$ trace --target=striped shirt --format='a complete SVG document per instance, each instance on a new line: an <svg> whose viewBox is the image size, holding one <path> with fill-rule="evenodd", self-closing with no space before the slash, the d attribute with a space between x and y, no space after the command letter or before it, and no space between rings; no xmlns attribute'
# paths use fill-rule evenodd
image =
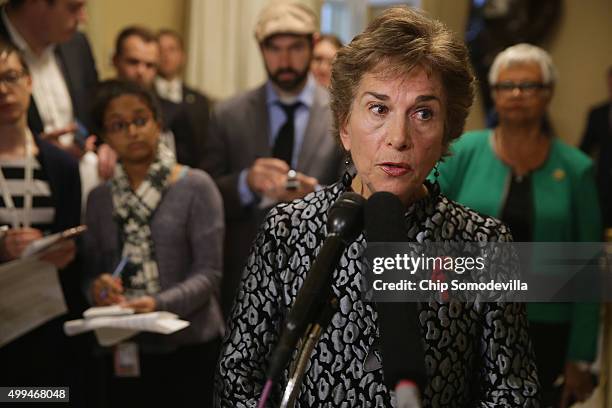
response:
<svg viewBox="0 0 612 408"><path fill-rule="evenodd" d="M33 177L33 192L32 196L31 227L36 228L43 232L49 232L54 221L55 213L51 191L47 178L37 158L34 156ZM14 159L0 159L0 166L7 182L8 188L16 209L18 221L23 222L24 216L25 172L25 158L16 158ZM12 225L13 218L4 201L3 194L0 194L0 225Z"/></svg>

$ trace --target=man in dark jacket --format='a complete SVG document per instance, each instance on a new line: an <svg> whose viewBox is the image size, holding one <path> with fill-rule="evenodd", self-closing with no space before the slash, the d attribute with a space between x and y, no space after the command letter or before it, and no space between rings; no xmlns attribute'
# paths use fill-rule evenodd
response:
<svg viewBox="0 0 612 408"><path fill-rule="evenodd" d="M12 43L22 52L32 74L33 84L32 100L28 114L28 124L35 135L44 134L45 138L59 142L64 147L71 147L73 140L82 146L90 128L89 107L90 94L97 83L98 76L90 46L86 36L78 31L78 25L85 20L85 0L61 0L47 1L25 0L11 0L2 8L0 22L0 36Z"/></svg>
<svg viewBox="0 0 612 408"><path fill-rule="evenodd" d="M581 149L594 158L596 165L596 175L604 224L607 227L612 226L612 191L610 188L612 181L612 65L607 72L607 82L609 97L608 101L596 106L590 110L588 117L587 126L580 147Z"/></svg>
<svg viewBox="0 0 612 408"><path fill-rule="evenodd" d="M159 45L160 55L157 76L155 80L155 90L160 97L177 104L180 104L196 135L195 142L198 160L202 157L202 151L209 120L209 112L212 107L212 102L207 96L195 89L186 85L181 76L186 60L186 55L182 38L175 30L163 29L158 32L157 39Z"/></svg>
<svg viewBox="0 0 612 408"><path fill-rule="evenodd" d="M212 113L204 151L202 166L215 180L223 196L226 221L226 234L222 291L223 312L228 315L252 244L260 224L268 210L277 202L288 202L314 191L318 185L327 185L339 180L343 165L342 154L331 133L332 119L327 90L319 86L308 73L318 26L314 11L296 2L273 3L262 11L255 28L255 35L268 76L267 81L259 86L217 104Z"/></svg>
<svg viewBox="0 0 612 408"><path fill-rule="evenodd" d="M119 34L116 40L115 53L113 59L118 78L135 82L148 89L154 90L154 81L157 74L160 57L159 46L156 35L146 28L138 26L131 26L123 29ZM162 113L162 120L164 127L161 140L174 152L179 163L194 167L199 163L199 136L196 128L183 104L168 100L158 94L158 99ZM200 115L208 115L208 107L207 109Z"/></svg>

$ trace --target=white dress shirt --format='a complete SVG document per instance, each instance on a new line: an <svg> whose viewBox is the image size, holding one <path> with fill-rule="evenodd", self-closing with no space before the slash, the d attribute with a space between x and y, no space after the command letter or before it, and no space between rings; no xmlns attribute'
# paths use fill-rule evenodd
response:
<svg viewBox="0 0 612 408"><path fill-rule="evenodd" d="M44 126L44 131L48 132L68 126L74 122L74 116L72 102L65 79L61 71L60 65L55 54L55 44L48 46L40 55L36 55L31 49L25 40L11 23L3 8L2 13L3 21L15 45L23 52L24 58L29 68L32 79L32 95ZM59 141L65 145L70 145L75 137L71 134L61 135Z"/></svg>
<svg viewBox="0 0 612 408"><path fill-rule="evenodd" d="M161 97L168 100L178 104L182 102L183 98L182 91L182 82L179 77L169 81L161 77L157 77L155 80L155 86L157 94Z"/></svg>
<svg viewBox="0 0 612 408"><path fill-rule="evenodd" d="M48 46L40 55L36 55L31 49L25 40L11 23L3 7L1 17L14 43L22 52L29 68L32 79L32 95L44 127L44 132L48 132L66 127L75 122L73 107L67 84L61 70L60 64L55 54L55 45ZM82 205L83 215L89 192L100 183L97 166L98 162L96 154L88 151L80 160L79 167L81 179ZM66 146L72 145L74 138L73 132L59 136L59 142Z"/></svg>

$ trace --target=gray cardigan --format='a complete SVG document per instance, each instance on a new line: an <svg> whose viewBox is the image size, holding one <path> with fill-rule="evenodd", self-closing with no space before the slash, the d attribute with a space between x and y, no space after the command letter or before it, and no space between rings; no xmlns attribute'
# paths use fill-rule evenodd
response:
<svg viewBox="0 0 612 408"><path fill-rule="evenodd" d="M202 170L190 169L187 173L168 188L151 221L151 227L159 273L161 291L155 295L158 310L169 311L192 323L189 327L170 336L152 335L141 338L147 343L163 346L172 346L197 343L213 339L223 334L224 323L219 304L219 289L222 271L222 256L224 233L224 219L221 195L210 177ZM85 238L85 248L90 284L99 274L111 272L121 257L118 224L114 218L110 183L103 183L90 193L87 204L86 221L88 228Z"/></svg>

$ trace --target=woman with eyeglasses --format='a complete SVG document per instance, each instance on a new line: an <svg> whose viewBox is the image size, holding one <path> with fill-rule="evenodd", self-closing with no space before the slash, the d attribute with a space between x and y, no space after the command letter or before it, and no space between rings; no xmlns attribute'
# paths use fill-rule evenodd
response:
<svg viewBox="0 0 612 408"><path fill-rule="evenodd" d="M118 164L112 178L92 191L89 196L86 217L89 229L85 239L90 274L94 277L91 289L93 303L99 306L117 304L132 308L137 312L169 311L192 323L189 327L171 335L141 334L134 339L139 351L118 347L115 351L115 361L125 361L139 356L140 362L133 361L133 368L139 366L139 378L121 378L111 375L109 394L111 406L127 406L130 400L137 405L208 406L212 404L212 375L223 325L219 302L224 224L221 196L211 178L202 171L177 164L173 155L160 140L159 110L154 97L150 92L133 83L112 80L100 83L94 103L93 117L97 132L118 155ZM108 357L109 372L112 364Z"/></svg>
<svg viewBox="0 0 612 408"><path fill-rule="evenodd" d="M548 53L540 48L529 44L518 44L503 51L495 59L489 74L492 95L499 118L499 125L493 129L469 132L459 139L451 148L451 156L439 168L441 189L448 197L483 213L499 218L510 226L515 242L597 242L602 240L602 229L591 160L577 149L566 144L554 136L546 124L545 115L553 94L555 79L555 69ZM538 303L528 305L528 314L543 393L543 406L566 406L573 400L583 400L592 392L593 384L585 364L595 359L600 307L592 303ZM565 381L562 387L552 386L562 374Z"/></svg>
<svg viewBox="0 0 612 408"><path fill-rule="evenodd" d="M80 198L81 194L78 164L71 156L53 145L33 135L27 124L28 109L31 103L32 81L28 68L20 52L11 44L0 39L0 224L11 227L0 236L0 263L17 260L31 243L47 234L59 232L80 224ZM76 251L76 244L70 239L60 246L46 253L41 259L54 265L59 271L59 277L68 312L29 330L6 344L0 344L0 383L4 386L71 386L73 401L82 402L80 390L75 388L82 373L78 372L85 339L68 339L63 335L63 321L81 314L86 304L85 299L81 292L81 272L78 262L74 262ZM21 309L17 307L12 311L2 311L2 319L7 323L10 315ZM42 297L31 302L44 302Z"/></svg>

